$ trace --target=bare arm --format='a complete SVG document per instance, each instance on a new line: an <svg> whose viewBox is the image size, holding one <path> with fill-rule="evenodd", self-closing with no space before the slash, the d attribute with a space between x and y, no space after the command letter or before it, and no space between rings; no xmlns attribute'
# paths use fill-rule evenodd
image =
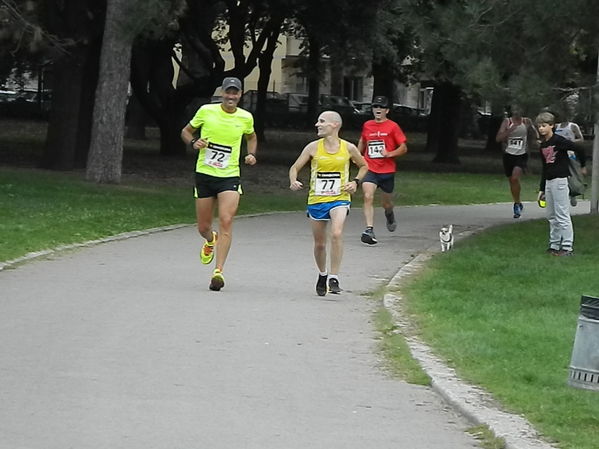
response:
<svg viewBox="0 0 599 449"><path fill-rule="evenodd" d="M257 137L255 133L246 134L245 139L246 137L247 149L247 154L244 159L244 162L249 165L255 165L257 161L256 157L257 145L257 141L258 143Z"/></svg>
<svg viewBox="0 0 599 449"><path fill-rule="evenodd" d="M580 144L584 141L584 136L583 136L579 126L575 123L571 123L571 128L575 137L574 142Z"/></svg>
<svg viewBox="0 0 599 449"><path fill-rule="evenodd" d="M192 145L192 140L197 138L194 137L198 129L193 127L188 123L181 131L181 137L184 143L188 145L191 145L193 149L198 149L206 147L207 143L204 139L197 139Z"/></svg>
<svg viewBox="0 0 599 449"><path fill-rule="evenodd" d="M508 125L508 120L504 119L501 124L496 136L496 141L499 142L505 142L508 136L510 131L512 130Z"/></svg>
<svg viewBox="0 0 599 449"><path fill-rule="evenodd" d="M535 140L539 140L540 138L537 128L534 124L532 120L528 118L526 118L526 124L529 130L530 135L534 137Z"/></svg>
<svg viewBox="0 0 599 449"><path fill-rule="evenodd" d="M408 151L408 149L406 143L404 142L394 150L390 152L383 151L383 155L388 158L395 157L399 157L405 155Z"/></svg>
<svg viewBox="0 0 599 449"><path fill-rule="evenodd" d="M356 176L357 179L362 180L365 176L367 174L368 168L367 164L365 160L358 150L358 148L352 144L348 144L348 149L350 156L351 160L358 166L359 170ZM345 184L343 188L344 191L348 191L350 193L355 193L358 186L358 181L353 180Z"/></svg>
<svg viewBox="0 0 599 449"><path fill-rule="evenodd" d="M291 167L290 166L289 172L290 190L299 190L304 186L301 182L297 180L298 173L310 160L313 156L314 152L316 148L316 142L311 142L303 149L300 155Z"/></svg>
<svg viewBox="0 0 599 449"><path fill-rule="evenodd" d="M365 146L364 142L361 136L360 138L357 145L357 149L360 154L364 154Z"/></svg>

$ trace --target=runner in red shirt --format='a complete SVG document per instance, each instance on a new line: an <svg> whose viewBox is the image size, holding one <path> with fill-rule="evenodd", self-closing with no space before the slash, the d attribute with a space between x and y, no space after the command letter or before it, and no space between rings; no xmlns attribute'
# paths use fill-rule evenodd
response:
<svg viewBox="0 0 599 449"><path fill-rule="evenodd" d="M364 123L360 139L358 143L358 149L363 155L368 165L368 172L362 181L362 188L364 196L364 213L366 224L366 228L361 236L361 241L371 245L378 243L374 233L374 195L376 190L379 186L382 192L381 199L385 213L387 229L391 232L395 231L397 225L393 209L393 202L394 180L396 169L395 158L407 153L406 137L398 124L386 117L389 111L389 103L387 98L383 96L376 96L372 103L373 120L369 120Z"/></svg>

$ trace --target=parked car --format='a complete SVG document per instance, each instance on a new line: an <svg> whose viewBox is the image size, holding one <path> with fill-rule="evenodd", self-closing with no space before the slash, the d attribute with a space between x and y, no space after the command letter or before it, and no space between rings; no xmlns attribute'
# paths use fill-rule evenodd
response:
<svg viewBox="0 0 599 449"><path fill-rule="evenodd" d="M25 89L17 91L7 90L0 90L0 111L3 115L19 117L37 117L47 115L50 109L52 93L49 89L40 93L37 90Z"/></svg>
<svg viewBox="0 0 599 449"><path fill-rule="evenodd" d="M348 98L343 96L337 96L324 94L320 96L321 110L334 110L342 115L359 114L359 112Z"/></svg>
<svg viewBox="0 0 599 449"><path fill-rule="evenodd" d="M428 114L422 109L400 104L393 104L388 115L390 119L398 123L402 129L409 131L415 131L422 132L426 131L428 123Z"/></svg>
<svg viewBox="0 0 599 449"><path fill-rule="evenodd" d="M266 111L275 113L280 112L285 112L287 109L288 101L286 96L275 91L266 91ZM258 90L249 90L244 92L242 100L242 107L251 112L255 112L257 103L258 94Z"/></svg>
<svg viewBox="0 0 599 449"><path fill-rule="evenodd" d="M360 114L366 115L370 117L372 113L372 106L371 102L360 102L352 101L352 103L354 107L358 112Z"/></svg>
<svg viewBox="0 0 599 449"><path fill-rule="evenodd" d="M293 112L303 112L303 113L307 112L308 100L308 95L301 93L287 93L286 96L288 111Z"/></svg>
<svg viewBox="0 0 599 449"><path fill-rule="evenodd" d="M15 101L18 95L17 91L11 90L0 90L0 103L7 103Z"/></svg>

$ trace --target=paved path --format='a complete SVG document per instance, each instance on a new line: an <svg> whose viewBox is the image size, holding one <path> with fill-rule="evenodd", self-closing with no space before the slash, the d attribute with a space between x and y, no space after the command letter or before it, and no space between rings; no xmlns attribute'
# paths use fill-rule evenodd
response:
<svg viewBox="0 0 599 449"><path fill-rule="evenodd" d="M210 270L198 262L200 240L192 226L61 253L0 272L0 449L238 449L363 449L367 448L446 449L478 447L464 429L469 426L430 389L411 385L389 377L381 365L370 315L377 305L362 295L389 279L418 253L437 244L440 224L453 222L456 232L479 229L492 223L512 222L509 205L466 207L420 207L400 208L398 232L390 234L377 222L379 245L371 248L358 242L362 224L361 210L352 211L346 229L346 246L341 282L343 295L318 297L313 290L316 279L309 224L301 212L241 218L235 223L235 240L225 272L227 285L221 292L210 292L207 287ZM535 205L527 204L524 217L543 214Z"/></svg>

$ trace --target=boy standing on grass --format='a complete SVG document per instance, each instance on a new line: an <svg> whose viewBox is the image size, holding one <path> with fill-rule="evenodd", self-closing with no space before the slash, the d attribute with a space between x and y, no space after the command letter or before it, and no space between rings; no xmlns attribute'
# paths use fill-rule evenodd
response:
<svg viewBox="0 0 599 449"><path fill-rule="evenodd" d="M542 173L538 198L546 200L547 208L547 218L549 222L549 246L546 252L558 256L573 256L574 233L569 208L570 207L568 181L569 172L569 158L568 151L574 151L582 167L582 173L586 175L585 163L586 159L583 150L575 144L567 139L554 133L555 116L548 112L542 112L536 118L536 122L541 139L540 149L542 164Z"/></svg>

